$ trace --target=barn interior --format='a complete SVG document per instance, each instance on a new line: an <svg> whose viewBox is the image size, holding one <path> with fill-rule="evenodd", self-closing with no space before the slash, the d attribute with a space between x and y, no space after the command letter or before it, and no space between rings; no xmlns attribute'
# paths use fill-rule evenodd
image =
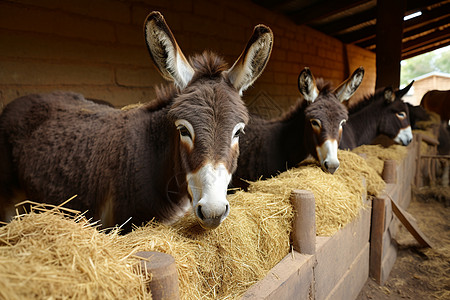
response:
<svg viewBox="0 0 450 300"><path fill-rule="evenodd" d="M356 68L363 66L365 70L363 83L351 100L353 104L377 88L387 86L400 87L400 61L450 45L450 0L347 0L343 1L325 0L246 0L238 1L216 0L96 0L58 1L0 0L0 112L9 103L18 97L32 93L45 93L57 90L67 90L83 94L88 99L106 101L119 108L132 104L150 102L155 96L155 86L167 83L153 65L146 48L142 27L148 13L156 9L163 14L184 54L188 56L206 49L219 53L231 65L237 58L256 24L264 24L272 28L275 38L272 54L264 73L244 94L243 98L251 112L266 118L278 117L290 107L302 100L297 87L298 74L305 67L309 67L317 78L323 78L335 86L347 78ZM119 249L121 236L97 236L98 231L88 231L87 241L95 240L99 246L82 250L91 253L102 247L114 245L120 259L113 258L114 263L129 262L132 249ZM438 248L444 252L430 254L421 250L410 250L420 256L445 262L448 257L448 245ZM423 155L436 155L436 145L432 136L424 147L421 143ZM380 293L369 294L389 297L398 286L390 287L389 294L378 282L371 287ZM444 299L449 295L448 286L439 281L441 290L432 295ZM141 286L133 285L132 290L145 295ZM440 204L441 213L448 213L448 207ZM83 268L90 269L92 261L86 260ZM30 277L18 277L20 286ZM215 266L209 265L210 274L216 274ZM419 273L416 279L425 280L427 275ZM15 227L21 230L29 227L24 223ZM92 278L107 274L99 272L91 274ZM0 291L7 288L2 285L0 265ZM115 277L109 277L113 285L117 283ZM449 241L447 229L443 242ZM218 246L211 251L219 252L223 249ZM91 268L104 271L108 267ZM418 152L409 152L415 159ZM423 158L427 165L432 158ZM41 218L39 225L48 225ZM0 233L0 243L6 239ZM403 164L403 158L398 158L399 165ZM82 230L90 226L81 224ZM186 261L185 270L191 268ZM358 299L368 299L360 294ZM67 226L65 218L61 226ZM138 246L130 242L130 248ZM168 248L172 247L162 242Z"/></svg>

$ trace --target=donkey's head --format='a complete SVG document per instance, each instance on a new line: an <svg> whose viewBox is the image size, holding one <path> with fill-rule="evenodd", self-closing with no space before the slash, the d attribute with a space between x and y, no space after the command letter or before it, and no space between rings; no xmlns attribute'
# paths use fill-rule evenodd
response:
<svg viewBox="0 0 450 300"><path fill-rule="evenodd" d="M348 118L347 108L341 102L348 100L354 94L361 83L364 75L364 69L360 67L346 80L333 91L329 90L328 86L317 86L315 79L309 68L305 68L300 74L298 80L298 87L308 105L305 111L305 136L310 148L310 152L320 163L323 169L333 173L338 169L339 163L337 152L342 133L342 126Z"/></svg>
<svg viewBox="0 0 450 300"><path fill-rule="evenodd" d="M232 174L236 170L239 151L239 136L243 131L248 119L248 113L240 95L261 75L269 59L273 42L273 35L270 29L263 25L256 26L248 43L241 55L230 69L222 59L211 53L204 53L187 60L181 51L163 17L159 12L153 12L147 18L145 25L145 35L149 51L156 65L164 77L174 82L180 90L169 111L169 117L178 131L177 140L181 168L186 174L187 187L195 214L204 228L216 228L229 214L229 204L226 198L227 190Z"/></svg>
<svg viewBox="0 0 450 300"><path fill-rule="evenodd" d="M413 80L408 86L400 90L394 91L392 87L388 87L377 94L375 94L375 99L382 98L383 104L380 121L378 127L378 133L383 134L394 140L397 144L407 145L411 142L413 137L411 127L410 125L409 112L407 104L403 102L402 98L409 90L414 82Z"/></svg>

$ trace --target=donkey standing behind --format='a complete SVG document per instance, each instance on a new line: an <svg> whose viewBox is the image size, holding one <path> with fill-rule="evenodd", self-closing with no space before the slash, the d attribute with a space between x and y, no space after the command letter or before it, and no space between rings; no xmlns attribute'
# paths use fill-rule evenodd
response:
<svg viewBox="0 0 450 300"><path fill-rule="evenodd" d="M288 169L296 166L310 154L321 163L322 168L333 174L339 166L337 155L338 146L342 131L342 124L347 120L347 109L340 103L347 100L354 94L361 83L364 75L364 70L361 66L349 78L333 91L321 81L317 86L314 77L309 68L305 68L299 75L298 84L299 89L305 101L300 101L288 112L279 118L272 120L265 120L256 116L251 116L250 120L240 141L240 156L238 160L238 167L233 179L233 187L247 188L248 184L243 180L256 180L260 178L268 178Z"/></svg>
<svg viewBox="0 0 450 300"><path fill-rule="evenodd" d="M157 100L136 108L124 111L87 101L81 95L61 92L44 95L31 95L17 99L9 104L0 117L0 214L1 220L10 220L14 213L14 205L26 197L34 201L57 204L74 195L79 195L66 206L83 211L88 210L88 215L101 220L103 226L107 227L126 222L131 217L133 223L138 225L153 218L168 222L173 221L189 208L189 199L201 225L206 228L215 228L229 215L229 204L226 199L227 187L236 168L239 151L239 136L248 120L247 110L240 96L260 75L266 66L272 49L273 35L270 29L263 25L256 26L247 46L230 70L222 59L214 54L206 52L187 61L160 12L152 12L147 18L145 24L145 39L152 59L164 77L174 82L178 89L166 88L159 91ZM132 228L128 222L127 230Z"/></svg>
<svg viewBox="0 0 450 300"><path fill-rule="evenodd" d="M408 114L408 106L401 98L408 92L414 82L412 82L403 89L395 91L390 87L385 88L366 98L349 109L349 118L344 127L342 139L339 148L342 149L352 149L361 145L370 144L378 135L383 134L394 140L397 144L407 145L411 142L413 137Z"/></svg>

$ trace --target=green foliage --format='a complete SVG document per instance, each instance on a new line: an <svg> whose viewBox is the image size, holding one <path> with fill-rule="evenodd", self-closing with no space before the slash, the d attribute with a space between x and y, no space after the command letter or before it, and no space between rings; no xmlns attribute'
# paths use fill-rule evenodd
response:
<svg viewBox="0 0 450 300"><path fill-rule="evenodd" d="M400 80L402 85L406 85L413 79L419 76L435 71L446 73L450 73L450 46L443 48L402 61L401 66L401 76Z"/></svg>

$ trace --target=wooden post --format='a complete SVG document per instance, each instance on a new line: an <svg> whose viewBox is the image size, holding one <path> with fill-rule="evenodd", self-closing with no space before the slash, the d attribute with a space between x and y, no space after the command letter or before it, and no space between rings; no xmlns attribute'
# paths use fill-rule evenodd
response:
<svg viewBox="0 0 450 300"><path fill-rule="evenodd" d="M175 260L171 255L159 252L142 251L135 254L142 259L141 262L141 270L144 275L148 274L151 279L148 286L152 294L152 299L157 300L179 300L179 291L177 270Z"/></svg>
<svg viewBox="0 0 450 300"><path fill-rule="evenodd" d="M315 210L315 201L313 193L311 191L301 190L293 190L291 194L291 201L295 210L295 215L293 225L293 243L294 249L303 254L315 254L316 248L316 233Z"/></svg>
<svg viewBox="0 0 450 300"><path fill-rule="evenodd" d="M384 163L384 167L382 173L382 177L385 182L389 184L389 183L393 183L394 185L397 181L397 177L396 162L395 160L385 160Z"/></svg>
<svg viewBox="0 0 450 300"><path fill-rule="evenodd" d="M421 175L422 170L421 165L421 152L422 136L421 134L417 134L416 133L415 138L417 144L416 161L416 171L414 181L415 186L417 187L421 187L422 185L422 180Z"/></svg>
<svg viewBox="0 0 450 300"><path fill-rule="evenodd" d="M385 228L385 217L386 219L385 211L386 201L385 197L380 197L378 198L374 198L372 204L372 219L371 230L370 253L370 274L374 279L377 283L381 284L382 271L383 249L383 239Z"/></svg>
<svg viewBox="0 0 450 300"><path fill-rule="evenodd" d="M406 0L377 0L377 7L376 34L376 88L391 86L398 89L400 82L400 64L402 52L403 18L406 4Z"/></svg>

